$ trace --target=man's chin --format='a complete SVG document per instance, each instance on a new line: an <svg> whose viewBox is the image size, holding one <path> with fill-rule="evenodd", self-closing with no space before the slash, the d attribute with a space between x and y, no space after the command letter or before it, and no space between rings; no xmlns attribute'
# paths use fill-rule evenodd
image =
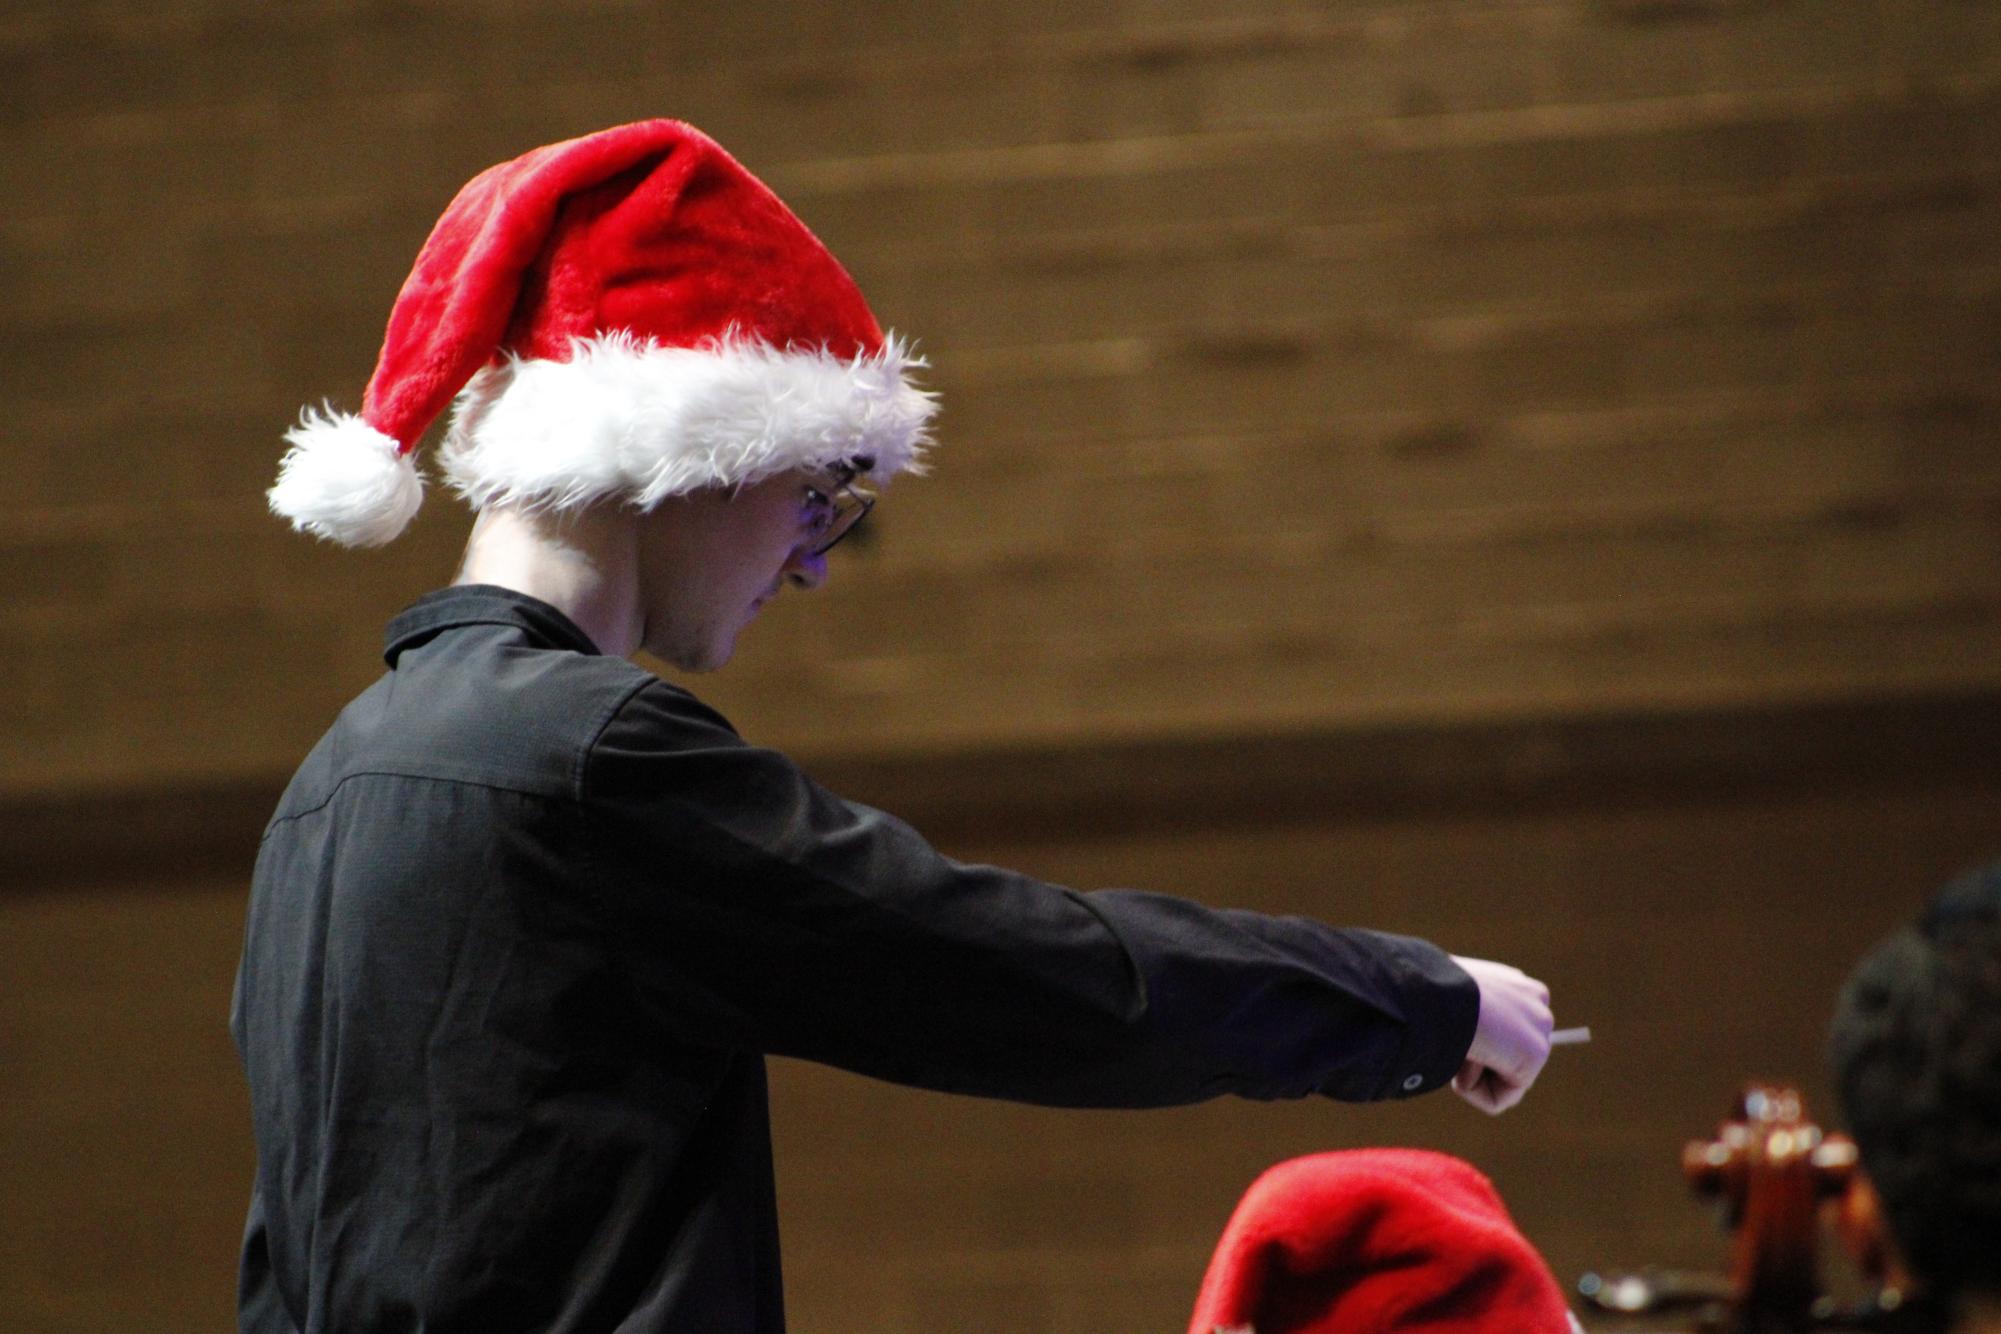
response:
<svg viewBox="0 0 2001 1334"><path fill-rule="evenodd" d="M732 660L742 627L727 637L703 646L705 651L698 664L688 670L699 673L708 673L718 671Z"/></svg>
<svg viewBox="0 0 2001 1334"><path fill-rule="evenodd" d="M733 635L729 640L719 643L707 643L692 645L665 646L661 649L648 648L656 658L679 671L691 674L704 674L717 671L729 662L734 653L735 641Z"/></svg>

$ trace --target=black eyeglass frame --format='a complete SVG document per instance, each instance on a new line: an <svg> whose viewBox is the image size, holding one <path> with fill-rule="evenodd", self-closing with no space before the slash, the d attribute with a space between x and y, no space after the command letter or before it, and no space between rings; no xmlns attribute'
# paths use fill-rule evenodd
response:
<svg viewBox="0 0 2001 1334"><path fill-rule="evenodd" d="M809 548L808 554L815 558L823 557L857 528L875 505L877 498L874 494L856 489L853 483L854 473L845 469L837 473L832 492L817 486L809 485L805 487L809 505L826 507L830 514L827 531L821 537L817 545ZM844 497L849 503L844 509L840 506Z"/></svg>

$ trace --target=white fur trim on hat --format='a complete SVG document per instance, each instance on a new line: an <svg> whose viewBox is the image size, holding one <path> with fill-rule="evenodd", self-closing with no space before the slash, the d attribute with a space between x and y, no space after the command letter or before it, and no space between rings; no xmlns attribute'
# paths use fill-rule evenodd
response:
<svg viewBox="0 0 2001 1334"><path fill-rule="evenodd" d="M905 469L920 471L935 396L912 385L906 373L927 364L893 338L877 354L845 359L822 350L778 349L759 341L728 336L693 347L665 347L620 332L575 341L570 361L515 359L480 370L460 394L438 459L447 479L477 508L504 501L567 509L617 495L644 509L667 497L714 485L742 485L796 467L818 467L867 457L872 475L885 478Z"/></svg>
<svg viewBox="0 0 2001 1334"><path fill-rule="evenodd" d="M271 510L291 521L295 529L348 546L379 546L392 540L405 528L422 503L422 483L411 460L393 439L354 415L307 409L285 438L291 446L282 458L277 482L267 493Z"/></svg>

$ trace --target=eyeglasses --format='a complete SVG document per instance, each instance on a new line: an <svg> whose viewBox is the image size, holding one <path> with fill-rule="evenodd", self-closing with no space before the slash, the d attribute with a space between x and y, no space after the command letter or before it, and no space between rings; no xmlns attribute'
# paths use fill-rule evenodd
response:
<svg viewBox="0 0 2001 1334"><path fill-rule="evenodd" d="M805 521L809 537L809 556L823 556L853 531L875 504L876 495L856 489L846 477L834 481L831 492L811 486L806 487Z"/></svg>

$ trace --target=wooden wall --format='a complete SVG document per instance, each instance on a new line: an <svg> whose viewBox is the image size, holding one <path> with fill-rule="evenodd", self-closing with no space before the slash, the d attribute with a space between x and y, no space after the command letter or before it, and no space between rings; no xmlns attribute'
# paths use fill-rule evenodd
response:
<svg viewBox="0 0 2001 1334"><path fill-rule="evenodd" d="M710 130L786 196L858 276L885 322L921 339L945 402L934 476L899 485L821 594L775 603L730 671L699 686L747 730L931 827L949 848L1088 884L1127 883L1413 931L1538 970L1599 1043L1564 1054L1521 1112L1490 1122L1447 1098L1394 1108L1223 1105L1134 1118L955 1103L791 1065L775 1078L792 1297L800 1329L1174 1329L1236 1192L1269 1161L1319 1147L1390 1140L1446 1147L1485 1165L1563 1273L1602 1261L1711 1260L1715 1242L1666 1169L1754 1068L1816 1081L1826 1000L1848 962L1954 867L2001 850L2001 451L2001 8L1974 0L1153 0L699 6L650 0L11 0L0 23L0 761L0 1325L31 1330L209 1330L225 1324L250 1147L224 1024L249 840L289 767L376 665L381 622L449 574L467 518L439 493L396 547L355 555L298 540L261 510L286 425L304 403L358 404L390 297L445 199L473 171L534 144L642 115L679 114Z"/></svg>
<svg viewBox="0 0 2001 1334"><path fill-rule="evenodd" d="M834 753L938 748L1985 687L2001 682L2001 480L1994 367L2001 344L2001 10L1972 0L1366 0L1318 7L1285 0L755 6L736 16L655 0L486 3L14 0L0 21L0 393L13 446L0 454L0 571L12 613L0 628L1 792L253 778L284 770L371 672L385 616L448 575L465 517L441 496L397 547L365 556L314 547L262 513L284 428L305 403L357 406L391 297L443 202L473 171L534 144L636 116L676 113L710 129L791 200L857 274L887 323L921 338L945 402L935 477L898 487L871 550L848 554L820 598L777 603L716 697L772 740Z"/></svg>

